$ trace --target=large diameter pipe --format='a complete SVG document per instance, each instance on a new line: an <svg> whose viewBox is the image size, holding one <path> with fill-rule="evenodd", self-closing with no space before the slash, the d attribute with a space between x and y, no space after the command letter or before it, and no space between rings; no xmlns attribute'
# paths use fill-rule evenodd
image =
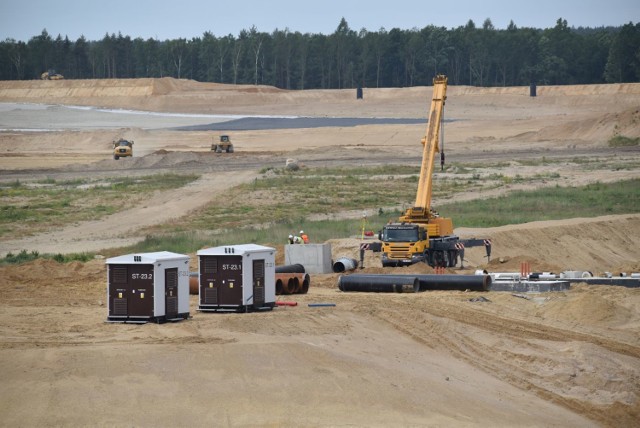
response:
<svg viewBox="0 0 640 428"><path fill-rule="evenodd" d="M488 291L492 281L491 275L419 275L420 285L421 291L432 290L458 290L463 291L467 290L476 291Z"/></svg>
<svg viewBox="0 0 640 428"><path fill-rule="evenodd" d="M341 291L346 292L382 292L413 293L420 290L420 282L418 278L409 276L367 275L342 275L338 281L338 286Z"/></svg>
<svg viewBox="0 0 640 428"><path fill-rule="evenodd" d="M310 278L309 274L304 274L304 276L299 293L302 294L307 294L310 284Z"/></svg>
<svg viewBox="0 0 640 428"><path fill-rule="evenodd" d="M355 270L358 264L357 260L352 258L344 257L339 257L333 265L333 273L339 273L348 271Z"/></svg>
<svg viewBox="0 0 640 428"><path fill-rule="evenodd" d="M409 274L405 275L386 275L364 274L353 274L348 277L354 277L353 281L360 282L365 282L370 280L367 278L385 278L384 281L401 281L407 278L417 278L419 281L419 291L434 290L456 290L487 291L491 283L491 275L443 275L427 274L413 275Z"/></svg>
<svg viewBox="0 0 640 428"><path fill-rule="evenodd" d="M295 277L290 277L286 280L288 281L283 281L283 295L287 295L295 293L296 290Z"/></svg>
<svg viewBox="0 0 640 428"><path fill-rule="evenodd" d="M305 269L303 265L301 264L294 264L290 265L276 266L275 271L275 273L305 273Z"/></svg>
<svg viewBox="0 0 640 428"><path fill-rule="evenodd" d="M199 293L199 272L190 272L189 279L189 293L192 295L198 295Z"/></svg>
<svg viewBox="0 0 640 428"><path fill-rule="evenodd" d="M276 295L299 294L305 294L308 290L310 280L308 274L302 273L275 273L276 287Z"/></svg>

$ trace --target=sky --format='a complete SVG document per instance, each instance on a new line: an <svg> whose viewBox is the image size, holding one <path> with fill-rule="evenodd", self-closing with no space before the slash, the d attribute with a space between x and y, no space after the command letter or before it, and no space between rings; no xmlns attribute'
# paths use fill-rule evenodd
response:
<svg viewBox="0 0 640 428"><path fill-rule="evenodd" d="M145 39L152 38L160 40L201 37L206 30L218 37L231 34L235 36L255 25L258 31L270 33L277 29L294 32L330 34L334 32L343 16L352 30L366 29L372 31L396 28L408 30L433 25L450 29L465 25L471 19L479 28L488 17L496 29L505 29L511 20L519 27L552 28L559 17L567 20L569 27L620 26L630 22L640 23L640 0L493 0L460 0L454 1L410 0L323 0L311 2L300 0L154 0L0 0L0 41L11 39L27 42L31 38L41 34L44 28L54 38L60 35L74 41L83 36L88 40L101 40L107 33Z"/></svg>

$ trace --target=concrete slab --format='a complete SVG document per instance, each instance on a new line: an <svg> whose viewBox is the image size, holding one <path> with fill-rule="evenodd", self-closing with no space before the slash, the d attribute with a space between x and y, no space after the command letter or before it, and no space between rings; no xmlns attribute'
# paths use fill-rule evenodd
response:
<svg viewBox="0 0 640 428"><path fill-rule="evenodd" d="M636 278L614 277L616 278L587 278L571 279L567 279L568 282L573 283L585 283L591 285L600 285L621 286L629 288L640 288L640 279Z"/></svg>
<svg viewBox="0 0 640 428"><path fill-rule="evenodd" d="M332 260L331 245L327 243L322 244L289 244L284 247L286 265L299 264L303 265L307 273L318 274L332 273Z"/></svg>
<svg viewBox="0 0 640 428"><path fill-rule="evenodd" d="M570 283L567 281L493 281L489 287L489 291L529 292L549 292L566 291L570 289Z"/></svg>

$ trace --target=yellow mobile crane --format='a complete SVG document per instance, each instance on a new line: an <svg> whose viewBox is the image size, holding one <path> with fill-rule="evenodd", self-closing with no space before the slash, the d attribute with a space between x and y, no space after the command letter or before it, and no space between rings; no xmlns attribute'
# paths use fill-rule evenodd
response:
<svg viewBox="0 0 640 428"><path fill-rule="evenodd" d="M490 241L477 239L460 240L453 232L452 219L440 217L431 207L432 179L436 152L440 153L441 168L444 164L444 152L440 150L439 143L446 97L447 77L439 74L433 80L433 95L429 115L426 135L422 138L423 154L419 182L414 206L410 208L399 218L399 222L386 224L378 236L382 243L382 266L397 266L408 265L419 262L425 262L432 266L454 267L465 246L475 246L486 245L488 257L490 253Z"/></svg>

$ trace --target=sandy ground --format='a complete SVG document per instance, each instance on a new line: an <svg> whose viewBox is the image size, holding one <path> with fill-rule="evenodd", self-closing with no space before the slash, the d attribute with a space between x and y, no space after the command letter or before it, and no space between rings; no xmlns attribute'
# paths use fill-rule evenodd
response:
<svg viewBox="0 0 640 428"><path fill-rule="evenodd" d="M175 324L137 326L106 324L106 273L103 259L83 264L39 261L22 266L0 267L0 425L51 425L180 426L188 425L263 426L636 426L640 416L640 290L579 284L567 292L531 295L526 299L499 292L484 294L488 302L471 301L478 293L436 292L402 295L337 292L337 274L314 275L309 294L286 298L300 305L257 314L201 314L192 295L190 320ZM147 174L175 170L202 173L202 178L183 189L152 195L145 204L123 213L132 220L127 231L114 227L122 214L32 236L0 241L0 251L77 252L116 248L143 238L135 231L175 219L220 196L220 179L228 186L252 180L264 166L282 166L287 158L297 158L308 166L419 163L419 140L426 126L397 124L232 132L237 153L223 158L208 151L217 131L176 131L174 127L204 125L253 115L274 116L424 118L431 88L365 89L365 100L356 100L354 91L284 91L266 87L217 85L167 79L0 83L0 184L17 180ZM528 88L448 88L446 146L448 161L500 163L500 173L553 174L554 179L456 195L460 200L499 195L511 189L611 181L639 177L639 148L609 148L606 143L614 132L633 137L640 136L640 84L540 87L536 98L528 98ZM517 271L522 260L530 262L534 270L640 271L640 215L626 215L534 223L479 230L457 229L462 236L490 235L494 243L493 261L487 265L481 249L466 251L468 270ZM121 136L136 140L134 159L111 160L110 141ZM333 255L356 257L357 240L332 240ZM606 162L612 168L596 169L562 164L576 158ZM510 165L512 159L541 159L554 161L531 167ZM365 272L384 272L373 253L367 255ZM334 302L334 308L310 308L311 302ZM427 266L413 266L401 272L430 271Z"/></svg>

